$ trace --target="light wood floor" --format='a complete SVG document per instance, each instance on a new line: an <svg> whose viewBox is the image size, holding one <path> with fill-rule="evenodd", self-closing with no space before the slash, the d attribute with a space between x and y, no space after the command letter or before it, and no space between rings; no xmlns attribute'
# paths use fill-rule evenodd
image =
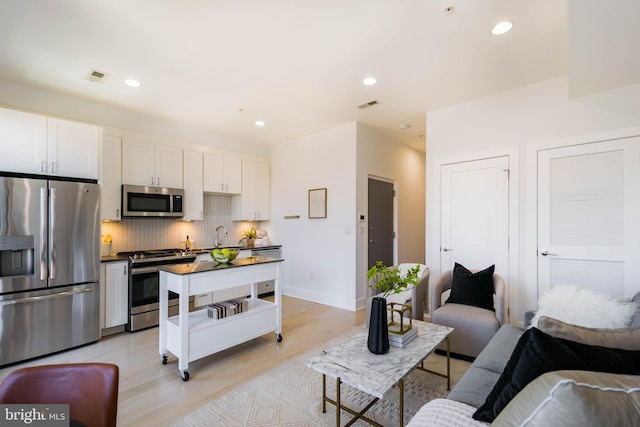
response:
<svg viewBox="0 0 640 427"><path fill-rule="evenodd" d="M283 342L276 343L275 334L271 333L211 356L189 363L190 379L185 383L180 377L175 356L170 355L167 365L162 365L158 351L158 327L132 333L125 332L105 337L96 343L16 365L0 369L0 380L19 367L48 364L87 362L104 362L117 364L120 369L118 415L118 426L167 426L214 399L258 376L342 333L364 323L365 311L361 310L357 312L348 311L289 297L283 297Z"/></svg>

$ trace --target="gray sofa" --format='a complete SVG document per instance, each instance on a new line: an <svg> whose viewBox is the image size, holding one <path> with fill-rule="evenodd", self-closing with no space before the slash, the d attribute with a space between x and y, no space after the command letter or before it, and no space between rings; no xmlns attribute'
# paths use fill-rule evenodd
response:
<svg viewBox="0 0 640 427"><path fill-rule="evenodd" d="M640 425L638 415L640 411L640 376L628 375L605 374L587 371L555 371L541 375L513 398L491 425L507 426L521 424L521 420L529 418L527 426L562 425L597 425L597 416L585 406L593 405L592 401L597 403L598 411L604 412L599 402L606 405L607 398L600 395L586 398L582 395L573 398L565 396L562 401L558 401L562 391L558 384L572 384L572 389L566 394L576 393L577 384L581 384L592 393L600 392L623 385L633 393L619 393L616 397L618 416L626 416L620 408L620 396L625 395L630 406L630 413L636 417L632 424L628 424L628 419L620 418L616 424L608 413L601 418L607 420L603 425ZM456 425L461 426L475 426L488 424L470 418L476 409L483 405L487 397L500 377L520 337L525 331L515 326L507 324L502 326L450 392L444 402L429 402L417 413L408 425L412 427ZM638 307L630 327L623 331L634 341L630 350L636 350L640 343L640 292L631 299ZM561 407L552 413L540 411L540 405L536 406L535 398L545 399ZM559 415L559 411L577 412L568 420L549 422ZM444 421L448 415L441 412L446 411L457 412L453 418L456 422ZM531 415L523 412L536 410L536 417L531 421ZM599 330L609 334L622 330ZM528 314L525 318L525 327L530 319L532 315ZM586 384L592 380L601 381L594 385ZM519 418L519 422L514 421L514 412ZM551 388L558 394L552 396Z"/></svg>

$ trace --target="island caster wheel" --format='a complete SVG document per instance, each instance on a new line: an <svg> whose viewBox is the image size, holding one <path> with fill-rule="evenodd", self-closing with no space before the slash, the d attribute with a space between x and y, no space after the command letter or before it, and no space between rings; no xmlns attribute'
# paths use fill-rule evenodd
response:
<svg viewBox="0 0 640 427"><path fill-rule="evenodd" d="M182 380L186 382L187 381L189 380L189 373L188 371L184 371L181 376Z"/></svg>
<svg viewBox="0 0 640 427"><path fill-rule="evenodd" d="M282 336L282 335L278 333L277 335L276 333L276 338L277 342L282 342L283 337Z"/></svg>
<svg viewBox="0 0 640 427"><path fill-rule="evenodd" d="M168 356L166 355L162 355L162 357L161 361L163 365L166 365L167 364Z"/></svg>

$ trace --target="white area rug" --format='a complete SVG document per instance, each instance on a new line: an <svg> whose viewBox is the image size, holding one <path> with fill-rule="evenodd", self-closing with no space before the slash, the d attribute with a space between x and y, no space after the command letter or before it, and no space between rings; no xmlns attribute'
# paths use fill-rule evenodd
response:
<svg viewBox="0 0 640 427"><path fill-rule="evenodd" d="M328 403L326 413L322 413L322 375L306 366L306 360L341 341L328 343L290 361L211 402L178 421L175 427L198 426L235 427L244 426L335 426L335 407ZM433 399L447 396L446 379L415 369L404 380L404 420L406 424L425 403ZM367 412L367 416L384 425L393 426L398 425L399 413L398 388L394 387ZM362 408L371 400L370 396L346 385L342 385L342 401L352 408ZM425 368L446 373L446 357L433 354L425 361ZM452 388L469 366L469 362L451 359ZM335 380L327 377L328 396L335 400ZM351 419L351 415L342 410L342 425ZM366 426L370 425L359 420L354 426Z"/></svg>

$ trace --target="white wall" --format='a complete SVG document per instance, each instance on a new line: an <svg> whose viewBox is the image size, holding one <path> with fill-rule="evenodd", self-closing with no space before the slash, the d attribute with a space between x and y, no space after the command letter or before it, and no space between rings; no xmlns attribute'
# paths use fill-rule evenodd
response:
<svg viewBox="0 0 640 427"><path fill-rule="evenodd" d="M439 191L436 185L442 163L517 153L518 158L517 173L519 200L518 211L510 213L518 216L518 241L511 240L511 245L517 245L519 255L516 260L510 260L516 263L518 276L510 281L511 301L511 319L514 324L522 320L525 310L535 308L537 295L535 263L535 249L532 254L531 229L535 229L535 217L529 213L535 212L535 195L526 194L535 190L536 177L529 164L535 163L535 147L550 144L560 145L586 141L591 134L607 132L640 125L640 85L634 85L581 98L568 99L568 80L566 76L537 83L433 112L427 114L427 134L426 157L427 164L426 257L432 273L439 271ZM587 137L576 140L579 135Z"/></svg>
<svg viewBox="0 0 640 427"><path fill-rule="evenodd" d="M272 175L271 180L272 205L271 209L270 236L283 245L284 269L284 294L350 310L363 309L367 287L366 274L367 266L366 222L359 222L359 214L367 214L367 177L371 175L395 181L398 192L398 260L406 262L421 262L424 258L424 155L403 145L392 142L368 126L353 123L277 145L271 148ZM327 188L327 219L308 219L307 200L309 188ZM300 219L284 219L292 215L299 215ZM364 233L360 235L360 227L364 227Z"/></svg>
<svg viewBox="0 0 640 427"><path fill-rule="evenodd" d="M283 294L342 308L355 310L356 234L355 230L356 206L356 122L343 126L276 145L271 148L271 206L270 237L283 245ZM308 219L308 189L327 188L327 219ZM299 219L283 219L293 215L299 215Z"/></svg>
<svg viewBox="0 0 640 427"><path fill-rule="evenodd" d="M425 255L424 247L425 225L425 161L424 154L390 140L367 125L358 124L357 138L358 154L357 180L358 185L357 213L367 214L368 177L381 178L393 182L396 193L395 229L396 233L396 256L395 263L410 262L424 263ZM360 304L364 304L363 299L368 295L366 278L367 264L367 222L358 224L365 227L365 235L358 235L358 276L357 298Z"/></svg>

